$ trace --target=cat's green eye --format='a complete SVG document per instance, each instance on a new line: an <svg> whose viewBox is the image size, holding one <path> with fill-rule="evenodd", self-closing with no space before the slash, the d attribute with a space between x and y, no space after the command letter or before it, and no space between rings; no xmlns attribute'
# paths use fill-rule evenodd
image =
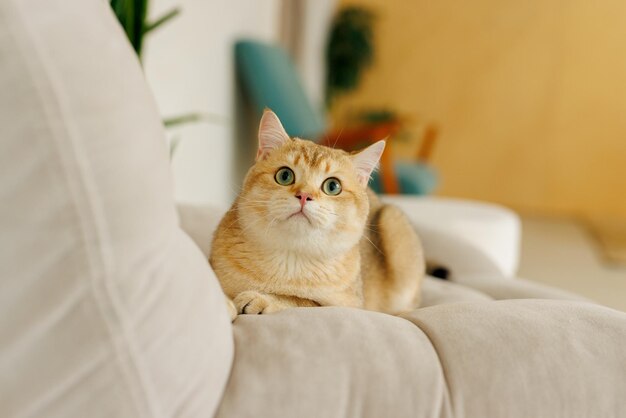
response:
<svg viewBox="0 0 626 418"><path fill-rule="evenodd" d="M276 172L275 177L275 181L279 184L285 186L293 184L295 180L295 175L293 171L289 168L287 167L282 167Z"/></svg>
<svg viewBox="0 0 626 418"><path fill-rule="evenodd" d="M342 189L342 187L340 181L336 178L332 177L325 180L322 185L322 191L326 194L331 196L335 196L341 193Z"/></svg>

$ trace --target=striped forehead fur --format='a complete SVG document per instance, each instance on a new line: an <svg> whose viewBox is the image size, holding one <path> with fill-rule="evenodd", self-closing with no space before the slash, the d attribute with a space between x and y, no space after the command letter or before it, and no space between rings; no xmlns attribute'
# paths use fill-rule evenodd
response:
<svg viewBox="0 0 626 418"><path fill-rule="evenodd" d="M287 158L297 165L301 161L308 166L314 169L323 168L326 172L330 171L332 162L337 160L341 163L346 163L349 159L349 154L343 150L335 149L315 144L309 141L298 138L294 138L292 142L285 144L287 151Z"/></svg>

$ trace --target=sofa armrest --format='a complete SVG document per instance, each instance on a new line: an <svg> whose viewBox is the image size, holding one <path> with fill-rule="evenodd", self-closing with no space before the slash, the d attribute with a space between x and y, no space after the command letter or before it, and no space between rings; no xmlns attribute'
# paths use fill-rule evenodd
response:
<svg viewBox="0 0 626 418"><path fill-rule="evenodd" d="M226 211L223 207L203 205L197 205L182 203L178 203L179 224L181 229L187 233L201 250L208 259L210 254L213 235Z"/></svg>
<svg viewBox="0 0 626 418"><path fill-rule="evenodd" d="M423 226L415 226L423 246L426 259L430 262L446 267L450 272L449 279L453 281L465 276L486 275L497 277L506 277L502 268L494 262L495 261L482 251L464 240L447 232L433 228Z"/></svg>
<svg viewBox="0 0 626 418"><path fill-rule="evenodd" d="M468 274L455 277L454 282L461 285L478 291L496 300L513 299L540 299L567 300L591 302L591 300L571 292L537 283L521 278L514 280L502 280L502 276L493 276L486 274L472 275Z"/></svg>
<svg viewBox="0 0 626 418"><path fill-rule="evenodd" d="M427 256L454 269L459 273L469 271L473 274L478 273L492 274L497 272L501 277L514 277L518 267L521 236L521 223L518 216L513 211L497 205L467 200L434 197L398 196L382 196L383 201L397 206L403 210L422 235L422 239L427 250Z"/></svg>

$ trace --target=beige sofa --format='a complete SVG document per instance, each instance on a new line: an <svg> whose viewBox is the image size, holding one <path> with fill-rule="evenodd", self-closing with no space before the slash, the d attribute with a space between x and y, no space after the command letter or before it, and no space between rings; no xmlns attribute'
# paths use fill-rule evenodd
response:
<svg viewBox="0 0 626 418"><path fill-rule="evenodd" d="M562 293L520 281L502 279L488 272L457 275L458 284L429 279L425 285L425 307L401 318L361 310L332 308L294 309L270 315L242 316L230 324L219 285L204 256L218 211L204 208L182 208L180 219L172 195L169 164L161 123L134 56L104 0L1 0L0 15L0 417L570 417L617 417L626 415L626 315ZM424 237L428 248L450 248L450 254L477 261L482 255L431 230ZM179 227L180 220L195 242Z"/></svg>

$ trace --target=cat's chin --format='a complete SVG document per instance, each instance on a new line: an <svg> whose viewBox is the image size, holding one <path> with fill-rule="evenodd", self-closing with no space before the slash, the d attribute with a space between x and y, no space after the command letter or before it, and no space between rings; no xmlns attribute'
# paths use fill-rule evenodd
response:
<svg viewBox="0 0 626 418"><path fill-rule="evenodd" d="M299 211L292 214L287 217L286 221L300 222L304 222L311 226L312 226L312 223L310 219L304 212L300 211Z"/></svg>
<svg viewBox="0 0 626 418"><path fill-rule="evenodd" d="M319 239L321 237L325 235L322 229L312 221L310 217L302 213L299 213L291 215L277 226L277 231L283 240L289 238L301 241L310 239L315 237Z"/></svg>

